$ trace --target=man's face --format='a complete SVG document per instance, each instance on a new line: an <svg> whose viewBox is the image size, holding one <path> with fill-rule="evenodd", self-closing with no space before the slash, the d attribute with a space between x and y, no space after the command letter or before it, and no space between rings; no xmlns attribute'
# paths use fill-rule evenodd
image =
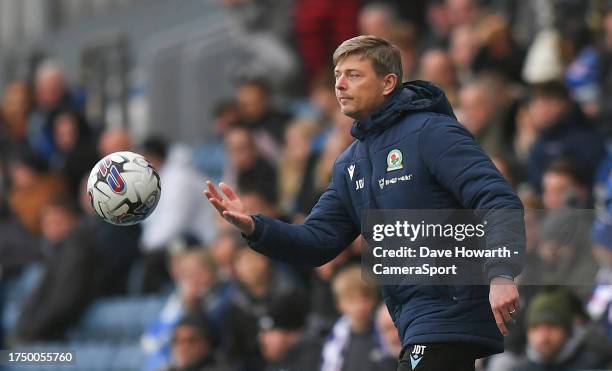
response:
<svg viewBox="0 0 612 371"><path fill-rule="evenodd" d="M228 153L230 162L236 169L243 170L247 170L251 168L257 157L255 149L251 138L249 132L243 129L235 129L228 132L225 137L225 146Z"/></svg>
<svg viewBox="0 0 612 371"><path fill-rule="evenodd" d="M179 283L179 287L183 290L183 294L186 298L195 300L205 293L215 282L215 276L213 271L202 261L200 257L195 254L190 254L182 258L179 265L180 269L178 273Z"/></svg>
<svg viewBox="0 0 612 371"><path fill-rule="evenodd" d="M248 122L255 121L262 117L266 112L268 104L268 98L263 90L258 86L251 84L245 84L238 89L237 98L240 113L243 119Z"/></svg>
<svg viewBox="0 0 612 371"><path fill-rule="evenodd" d="M66 153L70 151L75 148L78 140L79 134L78 124L76 123L75 118L68 114L64 114L57 118L55 122L54 129L54 138L57 145L60 150Z"/></svg>
<svg viewBox="0 0 612 371"><path fill-rule="evenodd" d="M60 102L64 93L64 84L63 77L59 71L49 71L40 76L35 85L35 92L38 105L45 109L51 109L57 106Z"/></svg>
<svg viewBox="0 0 612 371"><path fill-rule="evenodd" d="M354 321L358 323L366 323L373 315L377 302L375 298L358 293L348 293L348 294L339 298L338 306L341 313L348 316Z"/></svg>
<svg viewBox="0 0 612 371"><path fill-rule="evenodd" d="M561 326L552 324L543 323L532 327L528 331L528 342L531 347L536 350L545 361L549 361L554 357L564 344L567 337L567 333Z"/></svg>
<svg viewBox="0 0 612 371"><path fill-rule="evenodd" d="M359 55L349 55L339 61L335 68L335 86L336 96L339 102L342 113L354 119L363 119L378 109L384 101L386 95L390 94L392 91L386 92L385 85L385 79L378 76L375 71L370 60Z"/></svg>
<svg viewBox="0 0 612 371"><path fill-rule="evenodd" d="M44 208L42 212L41 223L42 234L45 239L55 244L60 242L66 238L73 229L74 221L74 217L68 212L59 207L49 206Z"/></svg>
<svg viewBox="0 0 612 371"><path fill-rule="evenodd" d="M460 105L463 118L462 122L469 131L474 135L478 135L490 122L495 111L495 105L491 97L487 96L485 91L475 86L471 86L463 89L460 93Z"/></svg>
<svg viewBox="0 0 612 371"><path fill-rule="evenodd" d="M265 359L270 362L278 362L284 359L291 345L288 339L286 331L278 329L271 329L269 330L262 330L259 334L259 341L262 353Z"/></svg>
<svg viewBox="0 0 612 371"><path fill-rule="evenodd" d="M549 127L561 118L566 109L566 105L564 101L560 99L549 97L534 97L529 105L529 111L533 119L533 123L537 130L541 130Z"/></svg>
<svg viewBox="0 0 612 371"><path fill-rule="evenodd" d="M569 176L555 172L546 172L542 178L543 193L542 198L545 209L559 209L566 208L568 199L574 191L575 196L580 196L578 188L573 180Z"/></svg>
<svg viewBox="0 0 612 371"><path fill-rule="evenodd" d="M423 79L429 81L446 88L452 88L456 82L455 70L450 57L446 52L440 51L430 51L423 56L421 60L421 74Z"/></svg>
<svg viewBox="0 0 612 371"><path fill-rule="evenodd" d="M176 365L180 368L183 368L196 362L206 357L210 350L208 342L199 334L197 330L190 326L180 326L175 329L172 350Z"/></svg>
<svg viewBox="0 0 612 371"><path fill-rule="evenodd" d="M235 271L238 281L248 287L252 287L264 285L267 283L270 276L270 261L264 256L251 249L243 249L237 253L235 264Z"/></svg>

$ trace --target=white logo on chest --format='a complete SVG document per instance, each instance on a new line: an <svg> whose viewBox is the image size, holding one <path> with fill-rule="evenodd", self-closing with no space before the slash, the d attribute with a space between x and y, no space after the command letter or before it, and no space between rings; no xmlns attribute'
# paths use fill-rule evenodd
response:
<svg viewBox="0 0 612 371"><path fill-rule="evenodd" d="M347 168L349 175L350 179L352 180L354 174L355 166L353 163L352 165L351 165Z"/></svg>

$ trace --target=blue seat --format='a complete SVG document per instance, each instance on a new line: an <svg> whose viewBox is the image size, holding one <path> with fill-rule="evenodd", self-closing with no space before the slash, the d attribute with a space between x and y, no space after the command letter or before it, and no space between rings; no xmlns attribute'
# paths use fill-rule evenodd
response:
<svg viewBox="0 0 612 371"><path fill-rule="evenodd" d="M23 303L36 287L43 272L41 264L31 264L18 276L8 281L3 283L0 294L2 295L3 307L1 311L0 325L8 334L14 329Z"/></svg>
<svg viewBox="0 0 612 371"><path fill-rule="evenodd" d="M141 348L139 343L134 343L132 344L126 344L116 348L112 364L111 365L111 370L141 370L143 366L145 356Z"/></svg>
<svg viewBox="0 0 612 371"><path fill-rule="evenodd" d="M147 296L135 298L116 298L100 299L91 304L77 327L70 331L68 338L72 341L101 341L124 342L137 342L147 325L155 320L165 302L165 297L157 296Z"/></svg>

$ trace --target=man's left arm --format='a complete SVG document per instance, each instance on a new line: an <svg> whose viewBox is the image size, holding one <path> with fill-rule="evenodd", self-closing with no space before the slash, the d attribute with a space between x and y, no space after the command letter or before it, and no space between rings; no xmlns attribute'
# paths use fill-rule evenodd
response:
<svg viewBox="0 0 612 371"><path fill-rule="evenodd" d="M522 203L512 188L497 169L489 157L476 142L473 137L462 125L451 118L441 117L440 120L427 123L420 133L419 145L422 156L429 170L436 180L452 193L464 208L476 210L481 218L488 222L485 236L486 248L492 250L505 246L510 252L510 257L494 257L485 259L484 268L487 279L491 284L490 299L492 308L501 331L507 333L503 321L511 320L511 316L518 308L518 292L512 280L522 271L525 240L523 209Z"/></svg>

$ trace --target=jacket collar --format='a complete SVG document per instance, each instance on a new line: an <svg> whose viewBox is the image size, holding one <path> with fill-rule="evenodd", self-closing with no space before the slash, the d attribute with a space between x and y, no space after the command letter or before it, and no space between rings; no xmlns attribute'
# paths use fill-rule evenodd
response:
<svg viewBox="0 0 612 371"><path fill-rule="evenodd" d="M362 140L369 135L382 131L398 123L410 112L417 112L428 111L440 113L455 117L449 102L440 88L428 82L420 80L407 82L385 99L381 107L371 115L361 120L355 121L351 129L351 134L356 138Z"/></svg>

